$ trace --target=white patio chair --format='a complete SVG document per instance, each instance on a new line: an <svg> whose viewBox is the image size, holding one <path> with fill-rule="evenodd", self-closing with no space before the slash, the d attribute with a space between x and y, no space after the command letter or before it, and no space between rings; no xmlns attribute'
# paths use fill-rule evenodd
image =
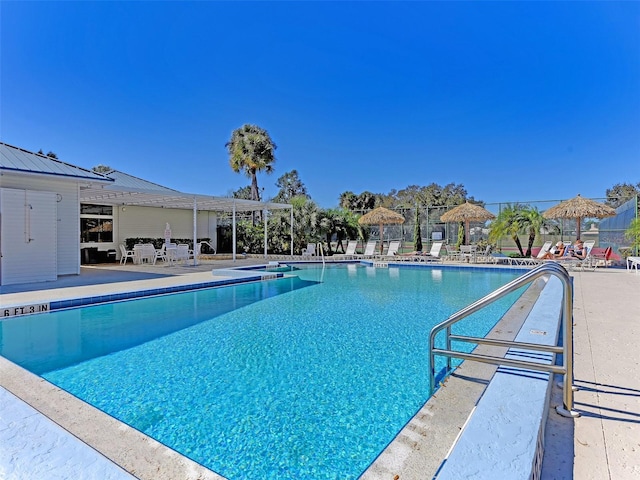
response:
<svg viewBox="0 0 640 480"><path fill-rule="evenodd" d="M134 263L139 264L147 263L154 264L156 259L155 248L152 244L135 244L134 247Z"/></svg>
<svg viewBox="0 0 640 480"><path fill-rule="evenodd" d="M445 247L447 254L447 259L450 261L455 261L460 260L460 251L455 248L454 246L450 245L446 245Z"/></svg>
<svg viewBox="0 0 640 480"><path fill-rule="evenodd" d="M460 245L460 258L462 262L466 260L470 263L476 263L477 259L477 245Z"/></svg>
<svg viewBox="0 0 640 480"><path fill-rule="evenodd" d="M635 269L636 275L639 271L640 265L640 257L634 256L628 256L625 261L627 270L629 273ZM607 251L605 251L603 258L605 265L608 260ZM611 254L611 247L607 247L609 254Z"/></svg>
<svg viewBox="0 0 640 480"><path fill-rule="evenodd" d="M121 244L119 246L121 254L120 265L126 264L127 259L131 258L133 263L135 263L135 252L132 250L126 250L125 246Z"/></svg>
<svg viewBox="0 0 640 480"><path fill-rule="evenodd" d="M166 250L166 243L163 243L162 247L159 249L155 249L155 258L153 263L155 264L158 259L162 259L165 263L167 261Z"/></svg>
<svg viewBox="0 0 640 480"><path fill-rule="evenodd" d="M316 244L314 243L308 243L307 247L302 250L302 255L303 257L307 257L316 256Z"/></svg>
<svg viewBox="0 0 640 480"><path fill-rule="evenodd" d="M185 263L189 260L190 257L189 252L189 245L187 244L178 244L176 250L176 261L177 261Z"/></svg>

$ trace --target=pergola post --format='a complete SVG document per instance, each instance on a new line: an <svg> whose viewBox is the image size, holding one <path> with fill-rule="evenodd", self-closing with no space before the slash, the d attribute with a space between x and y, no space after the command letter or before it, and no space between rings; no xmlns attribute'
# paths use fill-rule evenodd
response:
<svg viewBox="0 0 640 480"><path fill-rule="evenodd" d="M197 240L197 200L195 196L193 198L193 251L193 266L197 266L197 252L196 248Z"/></svg>
<svg viewBox="0 0 640 480"><path fill-rule="evenodd" d="M233 206L232 229L232 259L235 263L236 259L236 253L237 249L236 244L236 203L235 198L233 202Z"/></svg>
<svg viewBox="0 0 640 480"><path fill-rule="evenodd" d="M264 222L264 257L266 260L267 256L267 210L266 208L262 210L262 211Z"/></svg>

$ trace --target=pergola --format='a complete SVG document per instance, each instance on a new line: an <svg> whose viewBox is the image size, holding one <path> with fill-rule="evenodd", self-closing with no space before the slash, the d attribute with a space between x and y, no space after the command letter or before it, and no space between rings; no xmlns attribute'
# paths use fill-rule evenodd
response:
<svg viewBox="0 0 640 480"><path fill-rule="evenodd" d="M193 235L194 249L197 242L197 212L206 210L232 213L232 223L233 239L232 246L233 260L236 261L236 212L264 211L264 231L265 235L264 244L264 255L267 256L267 222L266 211L271 210L289 209L291 222L291 255L293 255L293 205L270 202L263 202L225 197L218 197L199 194L186 193L168 189L154 190L128 189L114 185L98 186L91 185L80 188L80 203L99 203L122 206L136 206L157 207L188 210L193 210Z"/></svg>

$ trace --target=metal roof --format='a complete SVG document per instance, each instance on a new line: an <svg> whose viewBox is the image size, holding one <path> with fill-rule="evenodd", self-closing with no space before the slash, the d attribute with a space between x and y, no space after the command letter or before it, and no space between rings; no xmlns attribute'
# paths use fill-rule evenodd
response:
<svg viewBox="0 0 640 480"><path fill-rule="evenodd" d="M48 175L80 179L89 181L87 185L80 188L80 202L85 203L100 203L116 205L133 205L194 210L193 209L202 210L233 212L246 212L263 210L292 209L290 204L263 202L180 192L116 170L102 174L66 163L41 154L35 153L0 142L0 172L5 171L14 173Z"/></svg>
<svg viewBox="0 0 640 480"><path fill-rule="evenodd" d="M147 190L169 192L177 193L177 191L173 189L148 181L114 169L104 173L105 176L114 180L112 185L116 188L122 188L128 190L141 190L145 191Z"/></svg>
<svg viewBox="0 0 640 480"><path fill-rule="evenodd" d="M102 182L111 182L114 181L98 173L83 168L68 164L59 160L37 153L32 152L0 142L0 172L8 172L20 174L50 175L58 177L62 177Z"/></svg>
<svg viewBox="0 0 640 480"><path fill-rule="evenodd" d="M99 203L115 205L126 205L186 209L193 210L194 206L198 210L233 212L246 212L264 210L291 209L293 205L269 202L262 202L224 197L217 197L205 195L180 192L173 190L147 190L122 188L115 185L106 185L102 187L80 188L80 202L85 203Z"/></svg>

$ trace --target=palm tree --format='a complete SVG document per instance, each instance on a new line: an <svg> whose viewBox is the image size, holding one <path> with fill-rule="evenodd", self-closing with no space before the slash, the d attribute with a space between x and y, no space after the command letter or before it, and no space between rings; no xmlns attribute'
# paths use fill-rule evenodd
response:
<svg viewBox="0 0 640 480"><path fill-rule="evenodd" d="M229 160L232 170L237 173L243 171L251 180L251 199L260 201L260 196L257 179L257 173L263 171L267 173L272 173L275 160L274 152L277 147L272 140L266 130L255 125L245 124L240 128L233 131L230 141L225 146L229 153Z"/></svg>
<svg viewBox="0 0 640 480"><path fill-rule="evenodd" d="M501 210L496 219L490 224L489 240L493 243L497 243L503 236L510 236L516 244L521 256L525 256L519 239L518 234L522 229L522 219L520 213L523 209L523 206L516 204L507 204L505 208Z"/></svg>
<svg viewBox="0 0 640 480"><path fill-rule="evenodd" d="M533 246L536 236L540 231L542 227L547 226L547 222L546 220L536 207L523 207L518 213L520 226L528 235L528 241L527 250L524 256L531 256Z"/></svg>
<svg viewBox="0 0 640 480"><path fill-rule="evenodd" d="M339 228L340 218L336 209L327 209L320 212L319 226L321 235L324 235L327 246L327 254L332 256L331 240L334 233L336 233Z"/></svg>
<svg viewBox="0 0 640 480"><path fill-rule="evenodd" d="M630 247L635 250L636 253L638 253L638 249L640 249L640 218L634 218L630 223L625 233L625 237L631 241Z"/></svg>
<svg viewBox="0 0 640 480"><path fill-rule="evenodd" d="M294 225L294 245L299 255L301 250L308 243L312 241L317 241L319 237L319 232L320 212L316 204L309 198L302 196L295 196L290 202L293 207Z"/></svg>

